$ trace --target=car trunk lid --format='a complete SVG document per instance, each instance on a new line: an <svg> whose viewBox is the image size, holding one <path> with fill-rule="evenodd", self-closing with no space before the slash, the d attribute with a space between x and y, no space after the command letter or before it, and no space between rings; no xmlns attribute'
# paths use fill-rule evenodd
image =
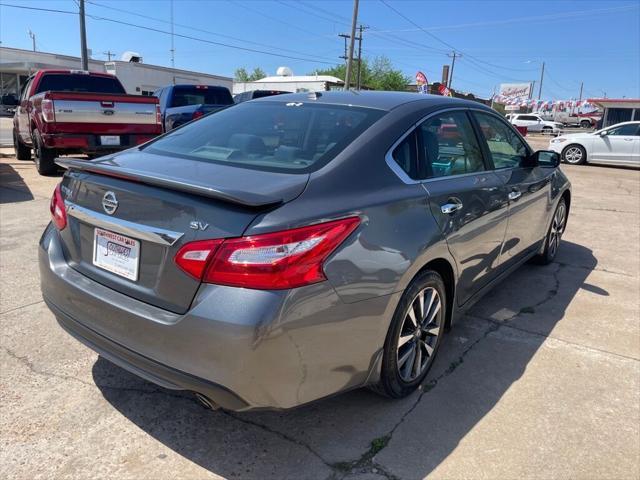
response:
<svg viewBox="0 0 640 480"><path fill-rule="evenodd" d="M120 292L145 302L178 313L184 313L189 307L201 282L179 269L174 260L176 253L186 243L199 240L239 237L259 213L297 197L304 189L308 176L277 174L208 163L193 166L194 161L158 158L140 158L158 156L136 152L91 162L65 159L58 162L71 169L63 179L61 189L67 211L68 226L60 232L66 260L71 267L98 282ZM171 165L162 176L151 171L151 164L165 161Z"/></svg>

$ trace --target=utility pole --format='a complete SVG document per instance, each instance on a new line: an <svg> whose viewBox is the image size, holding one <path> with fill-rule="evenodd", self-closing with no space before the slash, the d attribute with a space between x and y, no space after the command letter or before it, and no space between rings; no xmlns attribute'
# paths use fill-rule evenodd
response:
<svg viewBox="0 0 640 480"><path fill-rule="evenodd" d="M361 46L362 48L362 41L363 31L367 28L360 24L359 29L359 35L357 38L358 42L358 67L357 74L356 89L360 91L361 85L361 73L362 59L361 55L362 51Z"/></svg>
<svg viewBox="0 0 640 480"><path fill-rule="evenodd" d="M453 76L454 71L455 61L457 57L462 57L462 54L458 53L454 50L452 54L448 54L449 57L452 58L452 66L451 66L449 78L447 87L450 89L452 88L452 84Z"/></svg>
<svg viewBox="0 0 640 480"><path fill-rule="evenodd" d="M102 53L108 57L108 61L111 61L111 58L112 56L115 57L115 53L113 53L109 50L105 52Z"/></svg>
<svg viewBox="0 0 640 480"><path fill-rule="evenodd" d="M79 0L80 31L81 47L81 52L82 70L88 71L88 60L86 40L85 15L85 0Z"/></svg>
<svg viewBox="0 0 640 480"><path fill-rule="evenodd" d="M32 46L34 53L36 50L36 36L29 28L28 33L32 40Z"/></svg>
<svg viewBox="0 0 640 480"><path fill-rule="evenodd" d="M339 34L338 36L343 38L344 40L344 54L338 58L340 58L344 60L345 62L345 68L346 66L346 65L348 57L347 53L348 49L347 44L347 39L351 37L347 34Z"/></svg>
<svg viewBox="0 0 640 480"><path fill-rule="evenodd" d="M171 34L171 50L170 48L171 56L171 67L174 68L175 66L175 58L174 53L175 55L174 42L174 17L173 0L171 0L170 3L170 12Z"/></svg>
<svg viewBox="0 0 640 480"><path fill-rule="evenodd" d="M356 26L358 13L359 0L354 0L354 6L352 20L349 48L346 70L345 81L345 90L350 90L350 77L352 68L353 56L355 37Z"/></svg>
<svg viewBox="0 0 640 480"><path fill-rule="evenodd" d="M545 66L545 62L543 61L542 63L540 80L539 87L538 96L538 100L542 99L541 98L541 95L543 83L544 73Z"/></svg>

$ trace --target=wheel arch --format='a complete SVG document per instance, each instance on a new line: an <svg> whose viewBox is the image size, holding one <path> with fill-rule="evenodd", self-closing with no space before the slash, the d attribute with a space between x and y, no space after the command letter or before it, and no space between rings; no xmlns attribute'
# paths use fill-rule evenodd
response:
<svg viewBox="0 0 640 480"><path fill-rule="evenodd" d="M452 326L452 317L454 305L454 301L456 290L456 279L454 267L447 259L440 257L428 261L416 274L414 278L426 270L432 270L439 274L442 278L445 285L446 301L447 310L446 308L445 326L447 330Z"/></svg>
<svg viewBox="0 0 640 480"><path fill-rule="evenodd" d="M577 142L573 142L563 148L561 154L561 160L562 160L566 162L565 158L565 154L568 149L572 147L577 146L581 148L582 149L584 154L583 163L585 163L588 161L588 157L587 148L582 144Z"/></svg>

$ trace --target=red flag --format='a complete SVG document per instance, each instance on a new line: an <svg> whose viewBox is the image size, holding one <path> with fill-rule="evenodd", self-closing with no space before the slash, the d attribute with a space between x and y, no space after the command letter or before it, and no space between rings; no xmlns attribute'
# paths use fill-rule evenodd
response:
<svg viewBox="0 0 640 480"><path fill-rule="evenodd" d="M440 84L440 86L438 88L439 93L443 96L452 96L452 94L450 90L443 84Z"/></svg>

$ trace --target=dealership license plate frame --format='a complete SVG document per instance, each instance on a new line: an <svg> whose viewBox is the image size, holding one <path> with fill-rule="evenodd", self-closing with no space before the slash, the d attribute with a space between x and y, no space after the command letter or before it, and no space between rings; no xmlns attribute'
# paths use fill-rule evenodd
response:
<svg viewBox="0 0 640 480"><path fill-rule="evenodd" d="M93 265L101 269L135 282L138 280L140 257L140 241L115 232L95 227L94 232Z"/></svg>

